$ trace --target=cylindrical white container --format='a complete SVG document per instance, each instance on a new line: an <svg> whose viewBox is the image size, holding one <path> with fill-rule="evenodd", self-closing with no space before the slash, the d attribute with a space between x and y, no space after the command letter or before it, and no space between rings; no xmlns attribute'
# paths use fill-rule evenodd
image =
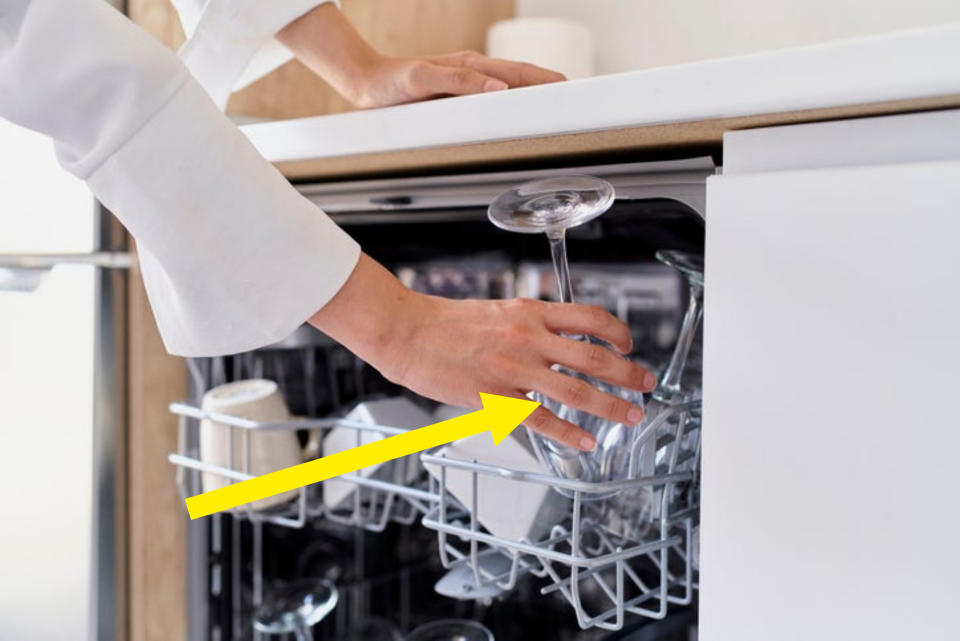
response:
<svg viewBox="0 0 960 641"><path fill-rule="evenodd" d="M487 54L492 57L527 62L562 73L569 79L585 78L594 75L594 39L591 29L577 22L556 18L533 17L504 20L491 25L487 34Z"/></svg>
<svg viewBox="0 0 960 641"><path fill-rule="evenodd" d="M202 407L206 411L244 418L266 423L286 421L291 418L285 402L274 381L255 379L224 384L210 390L203 396ZM300 463L303 455L294 430L254 431L250 435L249 449L250 461L249 474L260 475ZM243 470L243 428L236 428L205 418L200 424L200 452L202 461L219 466ZM253 508L259 510L278 505L297 496L298 491L294 490L253 502ZM209 491L229 484L229 480L212 473L203 473L203 491ZM230 435L233 428L233 452L231 458Z"/></svg>

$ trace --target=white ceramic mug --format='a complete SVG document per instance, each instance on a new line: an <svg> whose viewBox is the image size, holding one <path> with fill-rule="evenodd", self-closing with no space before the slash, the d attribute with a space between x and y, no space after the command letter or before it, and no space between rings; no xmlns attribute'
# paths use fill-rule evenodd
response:
<svg viewBox="0 0 960 641"><path fill-rule="evenodd" d="M209 419L202 419L200 427L200 457L206 463L240 471L244 470L243 445L245 431L250 431L249 446L250 467L248 472L253 475L260 475L303 462L304 454L294 430L260 431L234 427ZM233 382L213 388L203 396L202 410L268 423L281 422L292 418L275 381L260 379L252 379ZM298 490L294 490L263 499L252 504L253 509L260 510L284 503L297 495ZM230 480L214 473L204 472L203 477L203 490L208 491L228 485ZM233 457L231 462L230 449L230 433L233 429Z"/></svg>

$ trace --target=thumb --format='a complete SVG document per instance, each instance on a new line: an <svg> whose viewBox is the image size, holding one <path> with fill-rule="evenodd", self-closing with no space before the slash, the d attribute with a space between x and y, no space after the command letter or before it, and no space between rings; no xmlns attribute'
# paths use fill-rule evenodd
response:
<svg viewBox="0 0 960 641"><path fill-rule="evenodd" d="M463 67L450 67L427 63L417 67L411 75L411 82L416 93L423 95L434 95L441 94L464 95L507 89L508 85L503 81Z"/></svg>

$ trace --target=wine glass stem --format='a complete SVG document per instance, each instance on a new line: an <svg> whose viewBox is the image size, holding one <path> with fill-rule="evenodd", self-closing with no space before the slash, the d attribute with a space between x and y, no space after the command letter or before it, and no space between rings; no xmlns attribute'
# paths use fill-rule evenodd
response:
<svg viewBox="0 0 960 641"><path fill-rule="evenodd" d="M669 364L653 396L659 400L668 401L680 394L682 376L688 355L693 342L702 313L702 302L703 290L701 285L691 283L689 302L684 316L676 346Z"/></svg>
<svg viewBox="0 0 960 641"><path fill-rule="evenodd" d="M310 628L304 625L299 625L294 629L294 634L297 641L313 641L313 636L312 632Z"/></svg>
<svg viewBox="0 0 960 641"><path fill-rule="evenodd" d="M565 230L560 229L558 230L550 230L546 232L549 241L554 268L559 288L560 302L567 303L573 303L573 293L566 250L565 239Z"/></svg>

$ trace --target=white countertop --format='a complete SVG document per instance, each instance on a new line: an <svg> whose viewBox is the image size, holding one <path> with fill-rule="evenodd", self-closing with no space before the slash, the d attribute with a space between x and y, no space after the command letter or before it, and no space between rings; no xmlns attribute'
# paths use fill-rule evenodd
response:
<svg viewBox="0 0 960 641"><path fill-rule="evenodd" d="M479 143L638 126L686 122L960 94L960 23L945 26L653 69L479 95L451 98L374 110L248 125L241 128L271 163Z"/></svg>

